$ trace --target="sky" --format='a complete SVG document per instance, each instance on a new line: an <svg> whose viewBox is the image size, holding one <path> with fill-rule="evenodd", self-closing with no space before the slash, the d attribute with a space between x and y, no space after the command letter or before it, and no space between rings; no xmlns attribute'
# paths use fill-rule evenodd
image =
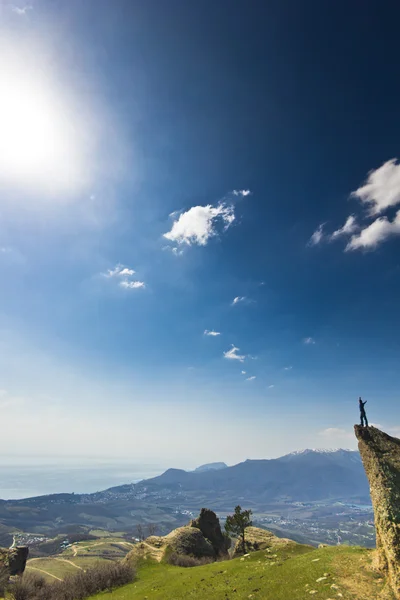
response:
<svg viewBox="0 0 400 600"><path fill-rule="evenodd" d="M399 383L400 217L400 139L398 57L399 3L388 1L349 2L204 0L200 2L152 0L32 0L28 3L0 0L0 401L2 430L0 452L5 461L122 461L188 468L217 459L232 464L250 458L268 458L306 447L357 447L351 426L358 421L358 396L364 397L369 420L395 436L400 433Z"/></svg>

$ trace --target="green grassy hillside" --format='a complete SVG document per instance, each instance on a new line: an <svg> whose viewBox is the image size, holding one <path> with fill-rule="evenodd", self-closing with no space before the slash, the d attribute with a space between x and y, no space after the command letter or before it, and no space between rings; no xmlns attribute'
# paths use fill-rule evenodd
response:
<svg viewBox="0 0 400 600"><path fill-rule="evenodd" d="M239 600L243 599L266 600L303 600L313 598L324 600L343 599L375 600L385 583L380 576L371 569L372 552L363 548L351 547L328 547L316 550L308 546L290 545L291 546L256 552L244 557L193 568L181 568L151 561L143 561L139 566L135 582L122 588L93 597L92 600L181 600L189 598L195 600Z"/></svg>

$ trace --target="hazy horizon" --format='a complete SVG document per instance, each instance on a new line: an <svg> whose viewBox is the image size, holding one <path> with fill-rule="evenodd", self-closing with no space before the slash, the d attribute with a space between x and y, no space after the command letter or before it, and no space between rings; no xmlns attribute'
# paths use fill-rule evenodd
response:
<svg viewBox="0 0 400 600"><path fill-rule="evenodd" d="M0 500L19 499L50 494L65 493L91 493L104 490L115 486L133 483L160 475L170 468L183 469L189 471L193 470L205 463L198 462L194 464L183 460L176 463L155 463L145 464L135 463L121 458L112 460L104 458L54 457L30 457L15 456L0 458ZM255 457L254 460L263 458L268 459L280 457ZM301 449L293 452L300 453L306 450L316 449ZM226 462L216 459L208 462ZM238 463L229 464L226 463L228 467ZM339 450L338 447L331 450Z"/></svg>

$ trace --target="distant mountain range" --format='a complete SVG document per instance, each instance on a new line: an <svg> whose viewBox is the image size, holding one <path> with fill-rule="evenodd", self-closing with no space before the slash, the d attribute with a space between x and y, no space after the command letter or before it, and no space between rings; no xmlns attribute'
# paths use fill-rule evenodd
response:
<svg viewBox="0 0 400 600"><path fill-rule="evenodd" d="M200 473L198 472L212 471L224 469L228 467L225 462L214 462L212 463L208 463L200 466L196 468L193 472Z"/></svg>
<svg viewBox="0 0 400 600"><path fill-rule="evenodd" d="M348 501L357 498L369 498L369 489L359 453L355 451L338 449L340 450L308 450L292 453L276 459L264 460L247 460L236 465L218 470L210 470L190 472L178 469L169 469L161 475L136 484L135 491L141 490L148 495L158 492L163 495L168 491L170 498L199 497L199 492L209 500L224 497L229 498L231 504L234 498L259 505L282 500L303 502L335 499Z"/></svg>
<svg viewBox="0 0 400 600"><path fill-rule="evenodd" d="M306 450L270 460L248 460L230 467L222 463L210 463L190 472L179 469L169 469L159 476L136 483L127 484L91 494L56 494L21 500L0 501L0 532L9 537L11 530L20 529L24 531L47 533L66 530L72 526L128 531L133 529L137 523L157 523L161 531L168 531L186 522L192 512L197 513L201 507L207 507L222 513L230 512L237 503L260 513L271 509L280 514L281 507L301 503L322 502L328 504L338 501L349 503L370 504L369 488L364 470L358 452L346 450L321 451L315 450Z"/></svg>

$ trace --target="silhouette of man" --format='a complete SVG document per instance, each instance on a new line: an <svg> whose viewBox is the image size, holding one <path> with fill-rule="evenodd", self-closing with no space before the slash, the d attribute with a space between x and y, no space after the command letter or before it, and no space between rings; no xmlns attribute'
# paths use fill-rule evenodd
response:
<svg viewBox="0 0 400 600"><path fill-rule="evenodd" d="M368 422L364 406L368 402L366 401L362 401L361 397L359 397L360 418L361 422L361 426L365 426L368 427Z"/></svg>

